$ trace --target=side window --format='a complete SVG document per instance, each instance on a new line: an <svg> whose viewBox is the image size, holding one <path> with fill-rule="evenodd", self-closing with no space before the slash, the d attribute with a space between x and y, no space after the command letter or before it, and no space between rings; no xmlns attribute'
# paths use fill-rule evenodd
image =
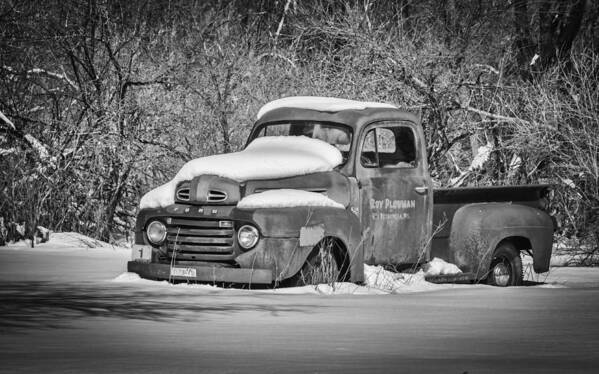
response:
<svg viewBox="0 0 599 374"><path fill-rule="evenodd" d="M364 167L397 168L413 168L416 164L416 149L414 133L410 127L406 126L386 126L384 127L377 127L369 130L362 146L360 161Z"/></svg>
<svg viewBox="0 0 599 374"><path fill-rule="evenodd" d="M404 126L399 126L394 128L395 139L397 151L395 153L392 161L395 167L406 168L412 168L416 166L416 147L414 131L410 127Z"/></svg>

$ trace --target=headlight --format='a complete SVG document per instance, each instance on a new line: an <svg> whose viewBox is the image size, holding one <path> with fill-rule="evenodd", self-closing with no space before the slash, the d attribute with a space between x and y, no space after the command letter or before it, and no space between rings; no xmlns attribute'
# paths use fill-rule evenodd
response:
<svg viewBox="0 0 599 374"><path fill-rule="evenodd" d="M238 231L238 241L241 247L245 249L249 249L256 245L259 239L259 235L258 231L255 227L248 225L243 225Z"/></svg>
<svg viewBox="0 0 599 374"><path fill-rule="evenodd" d="M146 233L147 237L151 243L156 244L161 244L166 237L167 232L165 226L162 222L158 221L153 221L146 227Z"/></svg>

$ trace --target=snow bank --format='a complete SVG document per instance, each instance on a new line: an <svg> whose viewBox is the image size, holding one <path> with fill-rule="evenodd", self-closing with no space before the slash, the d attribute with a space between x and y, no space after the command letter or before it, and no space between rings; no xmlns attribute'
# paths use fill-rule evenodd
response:
<svg viewBox="0 0 599 374"><path fill-rule="evenodd" d="M245 150L235 153L216 155L195 159L186 163L171 181L154 189L143 196L140 202L140 208L151 208L164 207L174 203L175 188L178 183L205 174L214 175L240 181L290 177L318 172L330 171L342 162L342 156L339 150L333 146L323 141L302 136L286 136L282 137L263 137L255 139Z"/></svg>
<svg viewBox="0 0 599 374"><path fill-rule="evenodd" d="M35 244L35 248L31 248L31 240L24 240L13 243L9 243L6 247L8 249L21 249L47 251L60 251L87 250L92 249L96 250L105 249L113 250L117 249L125 251L128 251L128 249L116 246L87 236L76 232L52 232L52 233L48 242Z"/></svg>
<svg viewBox="0 0 599 374"><path fill-rule="evenodd" d="M397 109L397 107L391 104L375 102L364 102L338 98L307 96L299 96L295 97L288 97L272 101L264 105L259 111L256 118L259 119L265 114L270 111L281 108L295 108L308 109L327 112L335 112L343 110L363 110L367 108L388 108Z"/></svg>
<svg viewBox="0 0 599 374"><path fill-rule="evenodd" d="M254 194L245 197L238 203L237 207L243 209L270 208L285 208L302 206L325 207L339 208L343 210L344 206L319 193L293 189L276 189Z"/></svg>
<svg viewBox="0 0 599 374"><path fill-rule="evenodd" d="M74 232L60 232L51 234L50 240L47 244L57 245L65 247L76 247L99 248L113 248L114 246L108 243L95 239L94 239L82 234Z"/></svg>
<svg viewBox="0 0 599 374"><path fill-rule="evenodd" d="M364 269L365 281L363 286L347 282L337 282L333 284L322 284L299 287L251 290L225 289L210 285L202 284L172 284L165 281L154 281L141 278L136 273L123 273L112 280L113 282L164 287L189 288L212 291L230 291L274 294L289 294L293 295L302 294L333 295L377 295L422 292L439 290L458 287L482 287L478 285L471 286L448 284L436 284L427 282L423 270L413 274L403 273L397 273L386 270L381 266L372 266L365 264Z"/></svg>
<svg viewBox="0 0 599 374"><path fill-rule="evenodd" d="M419 292L446 288L453 285L443 285L431 283L425 280L425 273L421 270L415 273L397 273L386 270L381 266L372 266L364 264L365 286L392 293L402 293Z"/></svg>
<svg viewBox="0 0 599 374"><path fill-rule="evenodd" d="M358 285L347 282L337 282L333 284L322 284L299 287L281 288L262 290L236 290L242 292L286 294L352 295L376 295L410 293L432 291L461 287L486 287L482 285L470 285L438 284L430 283L425 280L426 273L421 270L415 273L397 273L386 270L381 266L373 266L364 264L364 285ZM155 281L143 279L134 273L123 273L112 280L119 283L129 283L171 287L189 287L214 291L229 291L215 286L203 284L188 284L182 283L175 285L171 284L166 281ZM439 265L441 261L446 265L456 266L440 260L434 263Z"/></svg>
<svg viewBox="0 0 599 374"><path fill-rule="evenodd" d="M425 280L425 272L421 270L415 273L398 273L386 270L381 266L373 266L364 264L364 272L365 280L364 285L357 285L352 283L342 282L332 284L321 284L314 286L309 286L289 288L281 288L270 291L279 294L311 294L334 295L371 295L394 294L410 293L432 291L459 287L463 288L470 287L485 287L480 285L433 284Z"/></svg>
<svg viewBox="0 0 599 374"><path fill-rule="evenodd" d="M295 294L302 293L310 293L330 295L346 294L359 295L371 295L421 292L438 290L459 287L479 287L479 285L473 285L467 286L463 285L457 286L454 284L436 284L425 281L425 276L430 274L421 270L415 273L398 273L384 269L382 266L373 266L364 264L364 285L360 286L350 283L320 284L316 286L309 286L286 289L278 289L274 292ZM440 259L436 258L430 262L432 268L440 274L451 274L462 273L457 266L448 263Z"/></svg>
<svg viewBox="0 0 599 374"><path fill-rule="evenodd" d="M384 295L390 292L370 287L357 285L353 283L345 282L338 282L333 284L322 284L297 287L283 288L279 288L272 290L268 290L254 291L261 293L270 293L286 295L303 295L307 294L328 295Z"/></svg>
<svg viewBox="0 0 599 374"><path fill-rule="evenodd" d="M423 268L425 275L429 276L442 275L453 275L462 273L462 271L455 265L447 262L439 258L435 258L424 265Z"/></svg>
<svg viewBox="0 0 599 374"><path fill-rule="evenodd" d="M137 273L128 272L124 272L110 281L117 283L130 283L150 285L163 285L161 286L172 285L168 281L164 280L162 281L158 281L141 278Z"/></svg>

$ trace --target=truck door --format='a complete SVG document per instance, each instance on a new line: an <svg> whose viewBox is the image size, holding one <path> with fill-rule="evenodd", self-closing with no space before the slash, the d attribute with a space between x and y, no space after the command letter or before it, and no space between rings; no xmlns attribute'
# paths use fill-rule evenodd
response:
<svg viewBox="0 0 599 374"><path fill-rule="evenodd" d="M368 264L383 264L404 265L427 261L428 255L432 221L432 187L425 155L422 129L411 122L384 121L371 124L364 129L358 141L356 168L356 174L360 188L361 208L361 217L364 239L364 258Z"/></svg>

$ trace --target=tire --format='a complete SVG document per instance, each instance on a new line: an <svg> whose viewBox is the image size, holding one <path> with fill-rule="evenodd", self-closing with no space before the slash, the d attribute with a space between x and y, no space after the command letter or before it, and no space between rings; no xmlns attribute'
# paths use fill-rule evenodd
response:
<svg viewBox="0 0 599 374"><path fill-rule="evenodd" d="M498 287L521 286L523 281L523 268L520 253L512 243L508 242L499 244L494 253L490 268L489 275L487 279L487 283Z"/></svg>
<svg viewBox="0 0 599 374"><path fill-rule="evenodd" d="M283 286L296 286L315 285L324 283L331 284L342 279L339 263L339 254L336 250L337 246L334 238L325 238L314 247L310 253L306 261L300 270L292 277L283 282Z"/></svg>

